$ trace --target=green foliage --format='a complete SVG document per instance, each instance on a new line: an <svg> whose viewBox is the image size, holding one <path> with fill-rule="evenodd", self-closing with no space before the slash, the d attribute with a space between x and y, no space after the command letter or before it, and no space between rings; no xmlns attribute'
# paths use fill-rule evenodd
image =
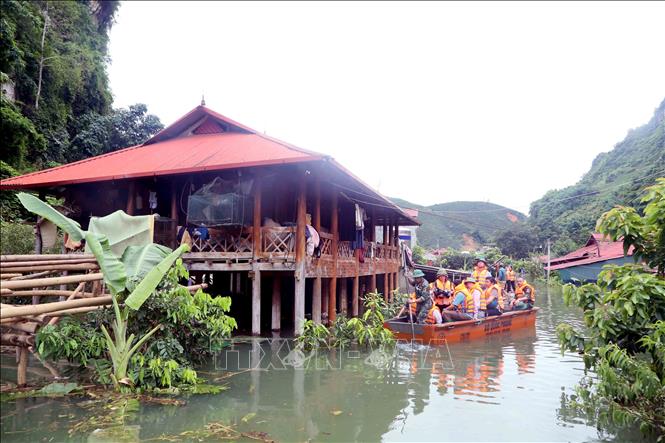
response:
<svg viewBox="0 0 665 443"><path fill-rule="evenodd" d="M11 223L3 221L0 221L0 245L2 254L29 254L34 252L35 248L34 228L30 225L17 223Z"/></svg>
<svg viewBox="0 0 665 443"><path fill-rule="evenodd" d="M629 131L626 137L609 152L599 154L593 162L590 169L578 183L560 190L547 192L542 198L532 203L530 209L529 225L534 228L541 242L549 238L553 241L555 246L553 250L558 255L569 252L584 244L594 228L597 219L605 212L617 205L632 205L638 202L645 187L653 183L656 177L665 175L665 100L663 100L648 123L642 127ZM640 203L638 209L644 206Z"/></svg>
<svg viewBox="0 0 665 443"><path fill-rule="evenodd" d="M41 357L52 360L57 360L64 359L86 366L91 359L101 358L106 348L103 334L99 330L88 328L83 324L71 317L65 317L56 325L47 325L38 329L36 336L36 343L37 349Z"/></svg>
<svg viewBox="0 0 665 443"><path fill-rule="evenodd" d="M421 264L425 264L425 257L424 259L425 250L422 246L418 245L413 246L412 255L412 259L414 263Z"/></svg>
<svg viewBox="0 0 665 443"><path fill-rule="evenodd" d="M498 231L507 229L526 221L526 217L517 211L495 204L483 202L452 202L426 206L417 205L404 200L394 198L390 199L399 206L420 209L418 218L422 225L418 229L418 243L425 248L465 248L464 236L474 240L478 247L493 237Z"/></svg>
<svg viewBox="0 0 665 443"><path fill-rule="evenodd" d="M538 244L537 237L531 228L525 225L521 224L515 226L510 229L501 231L495 235L494 240L499 247L502 253L511 257L518 259L526 259Z"/></svg>
<svg viewBox="0 0 665 443"><path fill-rule="evenodd" d="M296 340L299 345L307 350L323 347L331 348L336 347L343 347L355 344L366 347L392 346L395 342L391 332L383 327L384 319L384 313L388 308L381 294L375 293L365 294L364 302L364 314L360 317L348 319L343 316L338 316L329 329L310 320L305 322L303 333Z"/></svg>
<svg viewBox="0 0 665 443"><path fill-rule="evenodd" d="M606 266L599 276L597 283L578 286L564 285L564 299L567 304L578 306L583 310L586 332L579 331L566 324L559 325L557 331L562 348L583 353L586 367L598 373L594 391L589 384L581 385L578 390L586 403L602 410L598 419L621 424L638 423L643 430L662 435L665 431L665 321L665 281L659 259L665 251L662 237L665 221L662 210L665 190L665 180L659 180L657 185L649 189L643 201L646 205L643 217L633 208L618 207L604 214L598 221L597 231L624 240L624 248L634 247L642 260L658 269L657 275L639 263L620 266Z"/></svg>
<svg viewBox="0 0 665 443"><path fill-rule="evenodd" d="M0 100L0 143L3 147L2 160L15 168L24 169L30 161L34 161L36 156L42 153L46 150L46 140L43 135L38 132L31 120L21 114L17 108L3 96Z"/></svg>

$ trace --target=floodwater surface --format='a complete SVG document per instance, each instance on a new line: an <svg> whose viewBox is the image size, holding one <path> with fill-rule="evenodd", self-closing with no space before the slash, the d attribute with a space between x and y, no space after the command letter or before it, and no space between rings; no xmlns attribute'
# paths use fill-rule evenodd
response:
<svg viewBox="0 0 665 443"><path fill-rule="evenodd" d="M185 406L142 405L135 415L124 420L134 431L126 435L130 441L155 441L161 436L187 441L182 432L202 429L211 422L230 424L242 432L263 432L276 441L315 441L330 442L365 441L643 441L639 432L623 430L620 437L609 430L599 429L565 405L564 396L573 394L575 386L584 374L581 358L572 352L561 355L555 333L556 324L567 322L577 325L581 324L579 311L564 307L559 292L549 292L543 288L540 292L537 305L541 307L535 328L495 337L490 340L433 348L405 343L388 352L343 350L305 354L293 349L292 342L275 339L239 339L233 347L199 369L202 377L227 385L228 389L221 394L188 396ZM77 423L91 415L84 399L66 398L62 399L20 399L2 404L1 434L3 443L12 442L102 441L90 431L69 436L68 431ZM3 377L14 377L3 371Z"/></svg>

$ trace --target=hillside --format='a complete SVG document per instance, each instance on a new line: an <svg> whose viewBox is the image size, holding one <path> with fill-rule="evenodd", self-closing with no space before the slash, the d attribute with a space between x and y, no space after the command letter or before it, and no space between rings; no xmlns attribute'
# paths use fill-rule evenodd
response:
<svg viewBox="0 0 665 443"><path fill-rule="evenodd" d="M496 232L513 227L517 223L524 222L526 217L517 211L496 204L481 202L463 202L463 201L444 203L428 206L417 205L401 199L393 198L391 200L400 206L433 212L437 214L420 212L418 218L422 222L422 226L418 230L418 243L426 248L447 247L472 250L482 243L491 241Z"/></svg>
<svg viewBox="0 0 665 443"><path fill-rule="evenodd" d="M638 206L642 188L654 183L657 176L665 176L665 100L663 100L648 123L638 128L630 130L623 141L619 142L611 151L599 154L594 160L590 169L577 184L558 190L549 191L544 197L532 203L530 209L529 223L541 239L550 238L555 240L555 250L560 251L571 250L583 243L595 226L595 222L601 214L616 205L625 205Z"/></svg>

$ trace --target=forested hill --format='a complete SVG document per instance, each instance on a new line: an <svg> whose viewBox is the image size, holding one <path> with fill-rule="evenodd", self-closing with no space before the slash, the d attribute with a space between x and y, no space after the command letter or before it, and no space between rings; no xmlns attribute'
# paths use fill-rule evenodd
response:
<svg viewBox="0 0 665 443"><path fill-rule="evenodd" d="M624 140L618 143L611 151L599 154L594 160L590 169L578 183L560 190L549 191L544 197L532 203L530 209L529 223L541 239L550 238L555 240L556 251L571 250L585 242L593 229L599 216L616 205L627 205L638 206L642 188L654 183L656 178L665 176L665 100L663 100L648 123L638 128L630 130Z"/></svg>
<svg viewBox="0 0 665 443"><path fill-rule="evenodd" d="M391 200L400 206L422 210L417 217L423 225L417 229L418 243L425 248L448 247L459 249L472 250L484 243L491 242L495 234L500 231L506 230L524 222L526 217L517 211L495 204L483 202L466 202L462 201L445 203L428 206L417 205L401 199L393 198Z"/></svg>
<svg viewBox="0 0 665 443"><path fill-rule="evenodd" d="M0 174L2 178L85 158L143 142L163 126L156 116L148 114L146 105L138 104L125 109L113 109L111 92L107 74L109 33L120 1L83 0L75 1L36 1L2 0L0 20L0 81L2 92L0 100L0 143L2 147ZM1 198L3 220L16 218L16 202L10 194L4 192Z"/></svg>

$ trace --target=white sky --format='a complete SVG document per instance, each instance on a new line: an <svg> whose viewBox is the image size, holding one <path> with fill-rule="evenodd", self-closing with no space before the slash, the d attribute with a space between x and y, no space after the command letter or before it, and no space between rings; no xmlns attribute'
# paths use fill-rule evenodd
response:
<svg viewBox="0 0 665 443"><path fill-rule="evenodd" d="M594 157L623 139L628 129L646 123L665 94L665 3L475 3L284 3L231 3L123 2L112 30L110 76L116 107L142 102L167 125L199 104L203 91L207 106L244 124L304 148L331 155L381 193L425 205L458 200L492 201L527 213L529 204L549 190L573 184L588 170Z"/></svg>

